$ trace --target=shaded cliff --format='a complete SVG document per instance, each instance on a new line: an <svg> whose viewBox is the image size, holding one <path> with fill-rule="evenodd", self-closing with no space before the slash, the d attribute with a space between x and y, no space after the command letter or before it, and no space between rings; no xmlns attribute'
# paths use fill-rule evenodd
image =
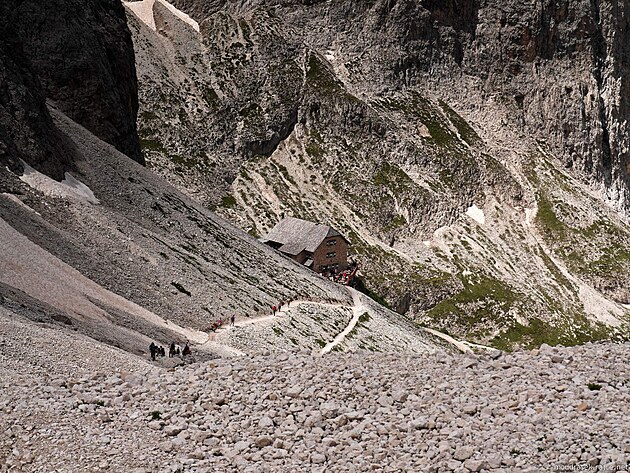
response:
<svg viewBox="0 0 630 473"><path fill-rule="evenodd" d="M14 122L11 128L40 129L35 135L35 141L42 141L41 146L31 143L26 146L39 146L43 149L50 148L50 144L43 144L51 134L43 131L40 127L50 127L50 119L44 109L44 98L54 101L57 107L98 136L138 162L143 162L136 131L137 91L134 58L131 39L122 5L118 0L91 0L87 2L68 0L55 0L50 2L22 1L15 5L4 2L0 8L0 36L5 40L4 57L5 67L12 68L11 63L20 67L33 82L29 99L24 98L20 109L25 111L21 126ZM4 91L14 88L8 76ZM37 165L37 159L29 161Z"/></svg>

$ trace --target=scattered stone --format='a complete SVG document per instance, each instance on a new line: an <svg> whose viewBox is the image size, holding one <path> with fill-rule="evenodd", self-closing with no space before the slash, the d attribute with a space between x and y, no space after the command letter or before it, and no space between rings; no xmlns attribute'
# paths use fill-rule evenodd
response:
<svg viewBox="0 0 630 473"><path fill-rule="evenodd" d="M469 459L464 462L464 467L471 471L472 472L479 472L483 469L487 469L487 465L485 461L481 460L480 460Z"/></svg>
<svg viewBox="0 0 630 473"><path fill-rule="evenodd" d="M264 416L258 421L258 426L261 428L273 427L275 425L273 420L269 417L268 416Z"/></svg>
<svg viewBox="0 0 630 473"><path fill-rule="evenodd" d="M489 355L491 359L496 360L500 358L503 354L504 353L500 350L494 350L490 352Z"/></svg>
<svg viewBox="0 0 630 473"><path fill-rule="evenodd" d="M0 440L0 448L7 471L133 471L140 464L147 471L247 471L324 471L327 464L346 471L448 471L462 472L523 471L540 472L555 464L621 469L629 452L625 411L630 402L630 389L621 382L606 382L595 398L585 381L628 379L627 356L629 345L600 344L573 348L555 348L553 354L563 358L564 363L550 363L548 356L532 358L528 352L504 354L500 363L480 356L474 369L463 369L465 357L417 356L401 364L399 355L360 353L328 356L321 364L321 358L296 353L280 362L276 355L229 360L230 372L219 378L215 369L200 365L183 366L171 371L158 369L136 378L144 381L132 388L105 375L57 379L55 385L68 388L41 389L51 385L44 379L7 383L0 401L0 412L7 428ZM130 400L107 406L106 401L120 397L127 391ZM54 452L61 451L75 463L67 466ZM602 432L606 435L584 436L584 431ZM268 393L283 393L274 398Z"/></svg>
<svg viewBox="0 0 630 473"><path fill-rule="evenodd" d="M260 436L256 439L255 443L258 447L262 448L273 444L273 440L271 437L267 436Z"/></svg>
<svg viewBox="0 0 630 473"><path fill-rule="evenodd" d="M456 460L461 461L463 461L469 459L473 454L475 450L472 447L468 446L461 446L463 447L458 447L455 451L453 456Z"/></svg>

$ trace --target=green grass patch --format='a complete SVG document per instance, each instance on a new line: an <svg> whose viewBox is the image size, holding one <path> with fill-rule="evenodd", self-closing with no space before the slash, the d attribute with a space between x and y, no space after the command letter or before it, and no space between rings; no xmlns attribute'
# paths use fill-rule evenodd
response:
<svg viewBox="0 0 630 473"><path fill-rule="evenodd" d="M309 140L309 141L305 148L306 153L310 156L319 160L324 157L324 150L321 145L317 142L312 140Z"/></svg>
<svg viewBox="0 0 630 473"><path fill-rule="evenodd" d="M545 233L555 235L564 239L567 235L568 229L566 225L556 215L554 206L545 193L541 193L538 200L538 211L536 217L536 222Z"/></svg>
<svg viewBox="0 0 630 473"><path fill-rule="evenodd" d="M472 127L444 101L439 100L438 103L457 130L462 139L472 146L482 141L481 139Z"/></svg>
<svg viewBox="0 0 630 473"><path fill-rule="evenodd" d="M373 177L373 183L378 186L388 187L395 196L400 196L418 187L412 179L398 166L384 161L377 169Z"/></svg>
<svg viewBox="0 0 630 473"><path fill-rule="evenodd" d="M380 304L387 308L391 308L386 299L367 286L362 278L357 277L355 280L355 289L361 292Z"/></svg>
<svg viewBox="0 0 630 473"><path fill-rule="evenodd" d="M343 91L343 85L327 67L325 64L316 54L313 53L309 55L307 67L306 77L308 81L317 86L320 92L337 93Z"/></svg>
<svg viewBox="0 0 630 473"><path fill-rule="evenodd" d="M552 323L546 322L538 318L533 318L528 321L528 325L523 325L517 322L491 340L491 345L499 349L508 350L516 346L527 348L536 348L545 343L551 346L561 345L566 346L573 346L596 340L607 340L610 336L610 329L602 324L591 322L576 314L568 316L566 320Z"/></svg>
<svg viewBox="0 0 630 473"><path fill-rule="evenodd" d="M141 138L140 143L142 151L150 151L162 153L167 153L167 151L161 143L155 139Z"/></svg>
<svg viewBox="0 0 630 473"><path fill-rule="evenodd" d="M222 197L220 205L222 207L228 209L236 207L237 203L236 199L233 195L229 194L223 197Z"/></svg>

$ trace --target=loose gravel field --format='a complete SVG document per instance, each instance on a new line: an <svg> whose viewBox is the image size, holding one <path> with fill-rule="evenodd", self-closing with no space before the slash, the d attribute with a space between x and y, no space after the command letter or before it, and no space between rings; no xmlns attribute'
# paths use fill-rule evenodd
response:
<svg viewBox="0 0 630 473"><path fill-rule="evenodd" d="M588 470L627 471L630 454L630 344L592 344L571 348L542 347L532 352L484 355L391 355L360 352L345 354L333 352L323 357L306 353L280 353L222 359L170 369L138 366L137 372L100 372L27 377L22 372L3 378L0 401L0 420L4 427L0 436L0 471L50 472L107 471L146 472L345 472L382 471L387 472L508 471L531 472Z"/></svg>

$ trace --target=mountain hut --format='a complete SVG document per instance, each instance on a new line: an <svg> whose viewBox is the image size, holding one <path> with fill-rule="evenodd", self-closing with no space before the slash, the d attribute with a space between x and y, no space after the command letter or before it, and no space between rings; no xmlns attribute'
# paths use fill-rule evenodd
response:
<svg viewBox="0 0 630 473"><path fill-rule="evenodd" d="M339 272L348 268L348 249L349 243L347 239L332 227L292 217L286 217L278 223L262 241L289 257L319 273L328 272Z"/></svg>

